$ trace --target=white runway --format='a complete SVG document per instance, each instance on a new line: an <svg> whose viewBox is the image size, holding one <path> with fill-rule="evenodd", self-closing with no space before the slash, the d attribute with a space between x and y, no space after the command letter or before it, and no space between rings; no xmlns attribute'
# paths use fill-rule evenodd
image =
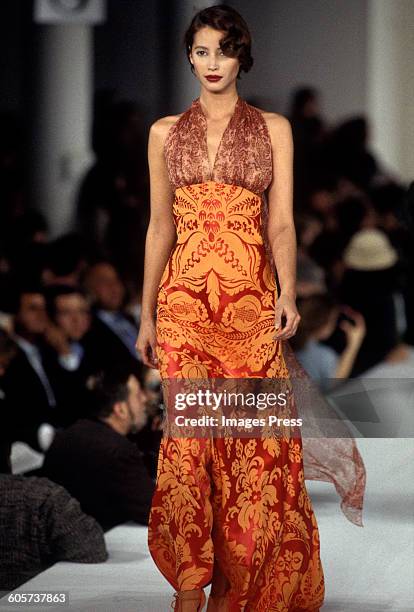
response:
<svg viewBox="0 0 414 612"><path fill-rule="evenodd" d="M326 580L326 601L322 611L326 612L407 612L414 609L414 439L358 439L357 443L367 468L367 485L364 514L364 527L353 526L343 515L339 508L338 497L332 485L307 481L307 486L313 502L320 529L322 558ZM47 607L30 609L57 610L67 609L79 612L168 612L174 591L157 570L147 549L147 528L129 524L112 529L106 536L110 558L106 563L94 565L59 563L19 588L19 592L38 591L68 591L71 605L67 608ZM0 602L0 611L25 610L30 608L8 605L4 598Z"/></svg>

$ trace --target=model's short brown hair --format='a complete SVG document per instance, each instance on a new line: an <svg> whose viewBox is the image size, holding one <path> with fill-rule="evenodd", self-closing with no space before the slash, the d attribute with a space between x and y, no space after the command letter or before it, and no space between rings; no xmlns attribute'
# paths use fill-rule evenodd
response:
<svg viewBox="0 0 414 612"><path fill-rule="evenodd" d="M187 58L190 63L189 56L193 43L194 37L197 31L204 27L208 26L212 28L226 33L220 42L220 47L224 54L229 57L237 57L240 63L239 73L236 78L240 78L240 74L241 70L248 72L253 64L253 58L251 55L251 36L247 24L238 12L234 9L224 4L209 7L198 12L193 18L185 34L184 41L186 49ZM190 69L194 72L192 64Z"/></svg>

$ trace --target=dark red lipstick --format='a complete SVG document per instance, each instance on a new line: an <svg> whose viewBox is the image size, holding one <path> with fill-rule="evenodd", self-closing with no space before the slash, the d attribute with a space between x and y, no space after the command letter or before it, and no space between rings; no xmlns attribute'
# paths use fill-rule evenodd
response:
<svg viewBox="0 0 414 612"><path fill-rule="evenodd" d="M213 82L220 80L223 77L216 75L206 75L206 79Z"/></svg>

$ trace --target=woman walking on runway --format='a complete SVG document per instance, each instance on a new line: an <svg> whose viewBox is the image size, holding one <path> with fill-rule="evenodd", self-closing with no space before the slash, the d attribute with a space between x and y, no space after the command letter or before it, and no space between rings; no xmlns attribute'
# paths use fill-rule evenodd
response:
<svg viewBox="0 0 414 612"><path fill-rule="evenodd" d="M136 347L146 365L159 368L162 379L199 379L286 378L288 374L282 343L295 334L300 319L295 304L296 245L292 209L292 174L293 152L290 124L284 116L254 107L239 96L236 85L240 72L251 69L250 36L245 20L233 9L221 4L196 13L186 34L187 57L201 87L200 94L183 114L161 118L151 126L148 149L151 187L151 218L147 235L141 324ZM301 438L192 438L164 436L161 442L156 487L149 520L148 545L156 565L175 590L175 611L180 612L202 611L205 601L203 587L212 585L207 611L317 612L324 601L324 578L321 564L318 527L304 481ZM276 290L275 265L281 291Z"/></svg>

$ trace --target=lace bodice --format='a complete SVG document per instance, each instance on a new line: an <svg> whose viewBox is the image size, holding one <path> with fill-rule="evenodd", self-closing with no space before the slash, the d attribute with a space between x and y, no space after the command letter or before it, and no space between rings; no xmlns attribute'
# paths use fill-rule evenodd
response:
<svg viewBox="0 0 414 612"><path fill-rule="evenodd" d="M272 176L272 154L270 137L266 123L260 110L238 97L233 114L223 134L212 170L209 163L207 144L207 121L199 99L195 99L189 107L169 130L164 147L165 156L170 182L174 192L177 188L211 180L223 183L242 186L257 194L262 194L271 182Z"/></svg>

